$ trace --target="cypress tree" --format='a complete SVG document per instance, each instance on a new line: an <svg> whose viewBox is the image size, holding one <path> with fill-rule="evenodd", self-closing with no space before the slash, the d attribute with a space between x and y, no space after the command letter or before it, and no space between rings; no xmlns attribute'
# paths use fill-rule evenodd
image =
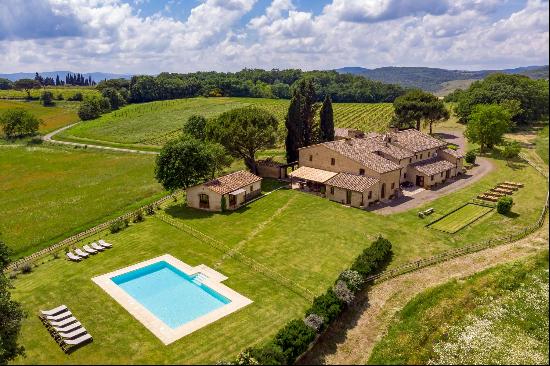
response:
<svg viewBox="0 0 550 366"><path fill-rule="evenodd" d="M303 146L303 139L302 141L303 131L301 117L301 95L297 92L295 92L291 100L285 121L285 125L287 129L287 134L285 142L287 163L298 161L298 148Z"/></svg>
<svg viewBox="0 0 550 366"><path fill-rule="evenodd" d="M327 94L323 102L320 112L320 132L321 136L320 137L321 141L333 141L335 133L334 128L334 123L332 103L330 96Z"/></svg>

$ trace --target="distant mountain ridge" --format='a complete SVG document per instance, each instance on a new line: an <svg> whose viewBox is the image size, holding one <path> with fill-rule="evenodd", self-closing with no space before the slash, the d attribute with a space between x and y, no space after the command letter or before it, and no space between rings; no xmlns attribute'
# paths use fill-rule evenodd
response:
<svg viewBox="0 0 550 366"><path fill-rule="evenodd" d="M86 78L91 76L93 81L98 82L107 79L107 80L121 78L130 79L132 75L128 74L102 73L104 72L93 72L89 73L81 73ZM4 78L9 80L14 81L27 78L33 79L35 76L35 72L29 73L22 72L18 73L14 73L0 74L0 78ZM55 79L57 75L64 81L67 74L75 74L75 72L69 71L52 71L50 72L39 72L40 75L44 77L51 77Z"/></svg>
<svg viewBox="0 0 550 366"><path fill-rule="evenodd" d="M438 68L420 67L385 67L370 69L359 67L346 67L334 70L340 73L348 73L363 76L370 79L388 83L398 84L404 87L411 87L418 88L438 94L442 95L452 91L449 85L456 85L461 87L468 86L471 82L485 78L488 74L499 72L514 74L522 74L537 79L544 78L548 79L549 69L548 65L543 66L530 66L499 70L481 70L477 71L455 70L450 70ZM451 83L458 80L463 81L459 83Z"/></svg>

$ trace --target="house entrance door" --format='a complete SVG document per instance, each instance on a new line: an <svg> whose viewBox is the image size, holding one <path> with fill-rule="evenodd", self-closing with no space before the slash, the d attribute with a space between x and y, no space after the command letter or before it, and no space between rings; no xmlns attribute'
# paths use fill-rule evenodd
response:
<svg viewBox="0 0 550 366"><path fill-rule="evenodd" d="M419 175L417 175L416 178L416 185L422 187L424 186L424 177Z"/></svg>
<svg viewBox="0 0 550 366"><path fill-rule="evenodd" d="M351 200L352 192L349 190L347 190L346 193L346 204L351 204Z"/></svg>

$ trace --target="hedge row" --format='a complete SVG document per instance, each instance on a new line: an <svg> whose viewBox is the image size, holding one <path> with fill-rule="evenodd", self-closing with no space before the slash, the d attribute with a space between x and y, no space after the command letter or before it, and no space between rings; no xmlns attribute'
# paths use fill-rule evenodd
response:
<svg viewBox="0 0 550 366"><path fill-rule="evenodd" d="M292 320L279 330L273 339L264 345L245 349L238 355L237 359L231 362L219 362L219 364L258 365L256 364L275 365L294 364L297 358L307 350L318 334L327 328L353 301L356 293L363 290L366 278L380 270L382 266L390 260L392 255L392 245L386 238L379 237L357 257L350 268L341 273L333 285L323 294L315 298L312 305L305 313L305 318Z"/></svg>

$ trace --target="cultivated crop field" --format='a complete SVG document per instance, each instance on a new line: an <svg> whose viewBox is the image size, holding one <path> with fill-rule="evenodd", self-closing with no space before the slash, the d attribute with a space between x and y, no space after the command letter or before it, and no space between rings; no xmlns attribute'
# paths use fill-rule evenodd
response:
<svg viewBox="0 0 550 366"><path fill-rule="evenodd" d="M0 100L0 116L7 110L14 109L24 109L43 121L45 123L39 127L39 132L49 132L79 120L77 113L79 102L55 101L55 106L47 107L42 106L39 101L30 101Z"/></svg>
<svg viewBox="0 0 550 366"><path fill-rule="evenodd" d="M30 94L32 98L39 98L43 91L51 91L56 99L58 94L62 94L65 100L70 97L74 96L78 91L84 95L82 96L91 95L97 95L100 93L93 87L60 87L52 87L38 88L30 90ZM12 89L8 90L0 90L0 99L23 99L27 98L27 92L24 90L17 90Z"/></svg>
<svg viewBox="0 0 550 366"><path fill-rule="evenodd" d="M549 326L548 318L549 304L548 250L542 253L510 264L498 266L462 280L456 280L421 293L406 305L397 315L384 338L376 345L369 360L370 364L548 364L549 358L548 338Z"/></svg>
<svg viewBox="0 0 550 366"><path fill-rule="evenodd" d="M162 193L162 189L153 176L154 157L132 154L105 153L94 150L73 149L47 145L30 147L19 145L0 145L0 232L4 241L14 250L13 256L18 257L29 254L62 239L131 209L142 205Z"/></svg>
<svg viewBox="0 0 550 366"><path fill-rule="evenodd" d="M67 139L84 139L111 142L123 144L132 144L162 146L165 142L180 135L181 128L190 115L197 114L212 117L235 108L253 105L266 109L275 115L283 129L284 119L290 101L286 100L251 98L224 98L195 98L153 102L129 105L118 110L102 116L98 119L81 124L61 133L60 137ZM368 131L381 131L387 128L393 113L393 106L388 103L375 104L353 103L334 103L335 126L340 127L350 127L362 129Z"/></svg>
<svg viewBox="0 0 550 366"><path fill-rule="evenodd" d="M468 204L449 214L429 225L430 228L453 234L485 215L493 210L493 208L475 204Z"/></svg>

